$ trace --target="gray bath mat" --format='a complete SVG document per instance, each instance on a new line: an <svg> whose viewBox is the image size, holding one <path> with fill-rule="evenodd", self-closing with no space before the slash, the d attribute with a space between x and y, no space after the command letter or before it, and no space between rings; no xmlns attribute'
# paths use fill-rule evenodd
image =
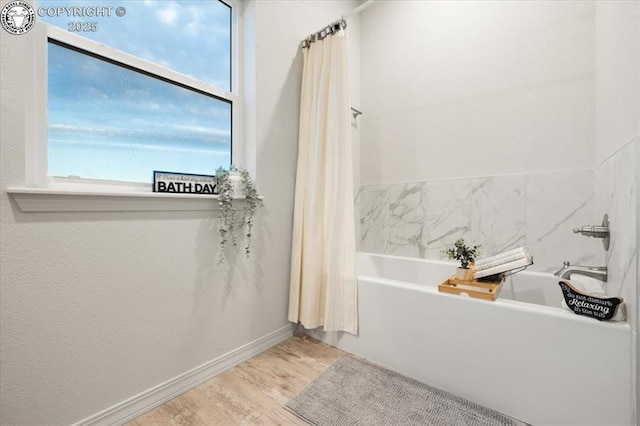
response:
<svg viewBox="0 0 640 426"><path fill-rule="evenodd" d="M520 425L524 424L495 411L383 368L350 356L343 356L286 404L286 408L304 420L314 425L431 425L435 426L452 425Z"/></svg>

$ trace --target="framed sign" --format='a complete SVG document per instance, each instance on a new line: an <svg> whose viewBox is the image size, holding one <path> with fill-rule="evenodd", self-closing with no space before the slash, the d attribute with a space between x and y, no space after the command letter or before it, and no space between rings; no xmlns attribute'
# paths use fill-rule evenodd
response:
<svg viewBox="0 0 640 426"><path fill-rule="evenodd" d="M174 193L197 194L213 195L218 193L217 188L217 181L215 176L158 171L154 171L153 184L153 192L164 193Z"/></svg>
<svg viewBox="0 0 640 426"><path fill-rule="evenodd" d="M619 306L623 303L623 299L618 297L606 298L602 298L584 293L572 286L571 283L562 279L559 283L566 303L573 312L579 315L583 315L601 320L610 320L614 317Z"/></svg>

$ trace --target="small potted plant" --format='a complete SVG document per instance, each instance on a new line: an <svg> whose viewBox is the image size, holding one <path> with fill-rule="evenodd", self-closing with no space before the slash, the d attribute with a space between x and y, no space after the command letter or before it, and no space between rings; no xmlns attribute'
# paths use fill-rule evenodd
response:
<svg viewBox="0 0 640 426"><path fill-rule="evenodd" d="M224 251L230 241L235 248L238 241L236 229L244 229L246 239L245 254L248 258L250 254L252 232L254 221L254 216L257 208L263 205L258 193L254 186L249 173L246 169L238 169L232 164L228 169L221 167L216 170L217 186L221 213L218 228L220 236L220 250L218 260L219 265L224 262ZM243 209L233 209L233 199L243 199L245 203ZM240 217L236 214L241 211Z"/></svg>
<svg viewBox="0 0 640 426"><path fill-rule="evenodd" d="M473 279L473 270L469 267L480 253L480 245L474 245L473 248L469 248L465 243L464 239L460 238L454 243L454 247L447 250L445 252L449 259L460 260L461 265L456 272L456 278L466 281L469 281Z"/></svg>

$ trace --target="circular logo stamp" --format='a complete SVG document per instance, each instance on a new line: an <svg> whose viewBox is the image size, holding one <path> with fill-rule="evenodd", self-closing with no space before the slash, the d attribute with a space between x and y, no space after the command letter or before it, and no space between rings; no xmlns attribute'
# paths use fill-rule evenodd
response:
<svg viewBox="0 0 640 426"><path fill-rule="evenodd" d="M16 0L8 3L3 7L0 13L0 22L3 28L9 33L18 35L26 33L35 25L36 17L35 12L31 5L22 0Z"/></svg>

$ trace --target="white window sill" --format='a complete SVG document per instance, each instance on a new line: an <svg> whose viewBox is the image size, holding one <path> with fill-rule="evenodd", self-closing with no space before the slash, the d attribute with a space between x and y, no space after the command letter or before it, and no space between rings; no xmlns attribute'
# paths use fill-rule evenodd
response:
<svg viewBox="0 0 640 426"><path fill-rule="evenodd" d="M219 195L178 194L172 193L104 191L95 191L42 188L14 187L7 189L7 193L11 194L21 211L29 213L34 212L120 212L143 211L211 211L220 210ZM239 202L238 207L244 206L244 199L237 199L234 203Z"/></svg>

